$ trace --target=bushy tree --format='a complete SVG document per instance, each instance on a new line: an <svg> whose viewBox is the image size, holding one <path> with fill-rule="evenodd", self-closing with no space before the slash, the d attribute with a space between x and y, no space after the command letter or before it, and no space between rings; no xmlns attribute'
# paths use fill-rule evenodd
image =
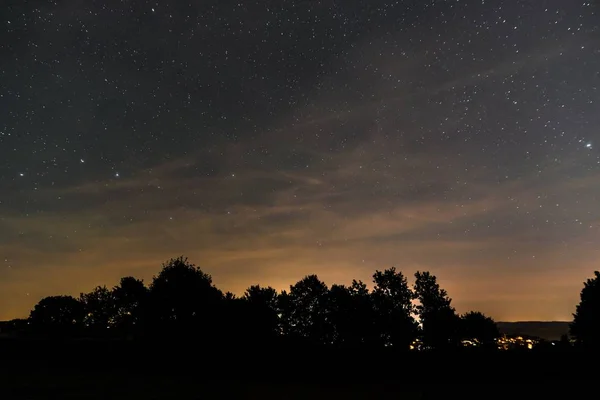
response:
<svg viewBox="0 0 600 400"><path fill-rule="evenodd" d="M279 322L278 297L277 291L271 287L262 287L259 285L253 285L247 289L242 298L247 305L246 309L251 318L246 328L250 331L253 336L262 336L266 338L273 338L281 333L281 328Z"/></svg>
<svg viewBox="0 0 600 400"><path fill-rule="evenodd" d="M381 344L386 345L391 345L399 349L408 350L411 343L416 337L418 326L414 318L413 314L415 310L413 303L414 295L409 286L406 277L399 271L393 267L382 271L376 271L372 278L375 285L372 295L376 314L375 324Z"/></svg>
<svg viewBox="0 0 600 400"><path fill-rule="evenodd" d="M114 326L116 311L113 293L114 292L106 288L106 286L99 286L90 292L80 294L79 301L83 304L85 311L85 315L83 323L86 328L93 331L97 334L101 334L108 329Z"/></svg>
<svg viewBox="0 0 600 400"><path fill-rule="evenodd" d="M126 334L131 335L142 328L143 317L143 313L148 297L148 288L144 285L143 281L132 277L125 277L120 280L119 284L112 289L114 299L115 313L114 321L115 329Z"/></svg>
<svg viewBox="0 0 600 400"><path fill-rule="evenodd" d="M83 325L85 314L85 309L83 304L72 296L66 296L51 296L41 299L35 306L31 312L29 318L29 322L31 326L36 332L54 335L61 335L70 336L79 333Z"/></svg>
<svg viewBox="0 0 600 400"><path fill-rule="evenodd" d="M462 315L460 323L461 327L460 333L463 339L475 339L484 345L488 346L495 345L495 340L501 335L494 320L480 312L473 312L468 312Z"/></svg>
<svg viewBox="0 0 600 400"><path fill-rule="evenodd" d="M280 296L279 302L282 315L282 326L284 333L292 337L305 339L314 343L319 343L324 344L333 342L333 327L329 315L328 300L329 302L329 291L327 286L324 282L320 281L316 275L309 275L290 287L289 293L283 292Z"/></svg>
<svg viewBox="0 0 600 400"><path fill-rule="evenodd" d="M348 347L353 347L370 345L374 344L377 336L375 329L375 311L372 297L364 282L354 280L350 286L340 285L333 285L330 290L329 297L330 319L334 329L334 343L339 346Z"/></svg>
<svg viewBox="0 0 600 400"><path fill-rule="evenodd" d="M205 273L198 267L188 262L187 258L180 257L163 264L161 272L153 278L148 297L149 298L146 316L154 329L159 331L163 334L179 335L181 340L187 338L192 334L201 332L208 334L216 330L215 322L223 296L222 292L213 285L211 276Z"/></svg>
<svg viewBox="0 0 600 400"><path fill-rule="evenodd" d="M437 349L441 349L457 345L459 337L459 318L451 304L451 300L444 289L440 288L436 277L428 272L422 272L416 271L415 276L416 280L414 286L414 292L418 300L417 311L422 327L423 342L425 346Z"/></svg>
<svg viewBox="0 0 600 400"><path fill-rule="evenodd" d="M576 307L576 311L573 315L574 319L570 325L570 333L575 339L578 344L586 347L595 348L600 348L600 272L594 271L594 277L584 282L584 286L580 294L580 302Z"/></svg>

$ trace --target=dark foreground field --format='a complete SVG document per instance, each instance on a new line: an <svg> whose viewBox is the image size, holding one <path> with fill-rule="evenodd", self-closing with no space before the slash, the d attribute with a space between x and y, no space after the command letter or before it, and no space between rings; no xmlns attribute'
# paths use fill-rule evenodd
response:
<svg viewBox="0 0 600 400"><path fill-rule="evenodd" d="M254 382L247 380L223 380L207 381L200 378L196 380L184 377L130 374L125 376L108 372L100 375L74 371L56 371L49 373L43 373L10 375L5 377L11 380L4 392L7 396L1 398L30 399L126 399L130 400L145 399L317 399L361 399L388 398L417 399L422 398L418 389L377 384L357 384L349 382L342 384L317 384L309 382L283 383L262 381Z"/></svg>
<svg viewBox="0 0 600 400"><path fill-rule="evenodd" d="M150 374L124 374L107 371L100 374L74 370L47 370L35 369L28 371L18 371L2 375L2 399L125 399L131 400L168 399L359 399L440 399L448 397L459 399L596 399L596 393L590 393L590 387L594 387L593 380L583 380L573 387L574 382L532 381L523 385L507 382L511 377L502 378L496 383L489 382L481 383L466 380L455 382L437 381L424 385L407 382L400 378L397 382L391 379L335 379L329 383L325 377L313 380L289 379L284 383L271 380L231 379L209 380L199 377Z"/></svg>
<svg viewBox="0 0 600 400"><path fill-rule="evenodd" d="M597 399L595 357L573 352L478 353L472 352L452 352L430 354L359 351L333 351L324 349L268 348L262 346L244 350L221 346L195 347L181 344L168 346L149 343L106 342L90 341L69 342L20 340L16 341L0 341L0 399L234 399L441 399L449 397L460 399Z"/></svg>
<svg viewBox="0 0 600 400"><path fill-rule="evenodd" d="M598 397L591 396L582 388L572 388L569 383L552 383L548 382L530 383L525 385L502 382L496 384L458 383L437 382L428 387L420 387L403 382L383 381L368 382L342 381L331 383L320 383L299 381L282 383L261 381L260 382L228 380L207 382L201 379L197 381L186 378L131 375L125 376L113 374L91 375L84 372L71 371L67 373L57 371L47 374L8 375L1 379L11 379L2 391L2 399L126 399L130 400L169 399L347 399L441 399L447 397L462 399L528 399L532 400L545 399L593 399Z"/></svg>

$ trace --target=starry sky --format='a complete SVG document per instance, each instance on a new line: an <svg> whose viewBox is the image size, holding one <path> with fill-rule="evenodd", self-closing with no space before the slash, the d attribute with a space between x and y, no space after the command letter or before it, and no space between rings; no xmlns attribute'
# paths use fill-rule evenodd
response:
<svg viewBox="0 0 600 400"><path fill-rule="evenodd" d="M349 283L352 278L369 281L374 270L395 266L411 277L416 270L431 270L449 292L458 311L480 310L499 320L570 320L584 280L600 265L600 27L600 7L595 0L402 0L121 1L11 1L0 15L0 319L24 317L43 295L79 294L102 284L115 285L121 276L133 275L149 282L165 260L184 254L210 274L219 288L241 294L248 285L259 283L282 289L311 272L328 283Z"/></svg>

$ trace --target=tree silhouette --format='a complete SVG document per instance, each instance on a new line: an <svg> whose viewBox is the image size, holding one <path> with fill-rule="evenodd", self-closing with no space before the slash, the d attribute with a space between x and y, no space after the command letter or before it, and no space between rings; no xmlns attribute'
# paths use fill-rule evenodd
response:
<svg viewBox="0 0 600 400"><path fill-rule="evenodd" d="M479 312L471 312L458 316L445 290L440 287L435 276L427 272L416 272L412 291L405 276L394 268L373 273L374 288L370 291L364 282L353 280L349 286L335 284L330 288L315 275L308 275L290 287L289 291L277 292L273 287L250 286L240 298L230 292L223 293L213 285L212 278L185 258L179 257L166 262L147 288L141 280L125 276L115 287L98 286L88 293L82 293L77 300L70 296L53 296L42 299L32 310L26 324L21 325L22 334L34 333L68 338L83 335L96 338L144 338L168 343L169 351L203 350L199 346L209 342L214 346L224 346L235 355L257 348L277 351L314 345L321 351L330 346L336 349L330 354L343 355L339 351L376 351L388 347L407 351L414 339L420 336L426 349L446 349L459 344L460 339L477 339L484 347L496 349L495 340L499 335L495 321ZM579 304L570 328L578 343L590 347L599 347L600 274L595 271L595 277L584 283ZM562 337L559 348L570 349L567 337ZM5 331L16 329L5 323L0 326ZM421 328L417 322L415 316L419 316Z"/></svg>
<svg viewBox="0 0 600 400"><path fill-rule="evenodd" d="M306 339L314 343L331 343L333 339L333 327L328 314L328 309L329 291L325 283L319 280L316 275L309 275L290 287L290 293L283 292L280 296L280 306L284 333L293 337Z"/></svg>
<svg viewBox="0 0 600 400"><path fill-rule="evenodd" d="M226 300L238 300L237 296L233 293L228 291L224 294L224 297L222 297Z"/></svg>
<svg viewBox="0 0 600 400"><path fill-rule="evenodd" d="M148 290L142 281L132 277L125 277L120 280L119 285L115 286L112 291L114 300L115 313L114 320L115 329L122 333L133 335L137 330L141 329L141 325L143 316L143 308L146 304L148 296Z"/></svg>
<svg viewBox="0 0 600 400"><path fill-rule="evenodd" d="M353 347L369 345L373 344L376 338L375 329L375 313L372 298L365 284L360 281L353 280L352 284L348 287L341 285L333 285L330 290L329 297L330 319L334 327L334 343L339 346L348 347Z"/></svg>
<svg viewBox="0 0 600 400"><path fill-rule="evenodd" d="M334 284L330 289L329 294L329 306L330 320L334 328L333 341L336 345L341 346L355 345L359 343L356 326L353 319L353 312L352 295L346 286Z"/></svg>
<svg viewBox="0 0 600 400"><path fill-rule="evenodd" d="M580 294L580 303L577 305L575 314L573 314L574 319L570 325L570 332L578 344L587 347L600 348L600 272L594 271L594 278L589 279L585 282Z"/></svg>
<svg viewBox="0 0 600 400"><path fill-rule="evenodd" d="M252 316L252 323L251 335L266 338L272 338L280 333L280 328L278 312L278 295L276 290L271 287L262 287L259 285L253 285L247 289L242 298L247 305L248 314Z"/></svg>
<svg viewBox="0 0 600 400"><path fill-rule="evenodd" d="M210 328L213 335L218 333L218 335L213 337L213 340L219 340L220 343L227 343L228 347L243 345L248 345L251 341L256 340L258 335L254 334L253 328L259 328L259 323L251 313L246 302L243 298L239 298L234 294L230 292L226 292L223 296L222 300L212 305L208 315L213 326Z"/></svg>
<svg viewBox="0 0 600 400"><path fill-rule="evenodd" d="M197 332L201 329L204 334L214 332L217 313L220 302L224 297L221 291L214 287L211 276L205 273L199 268L188 262L187 258L180 257L170 260L164 264L160 273L154 277L149 292L149 299L147 311L147 317L150 321L152 328L163 334L176 335L182 339L182 334L190 335Z"/></svg>
<svg viewBox="0 0 600 400"><path fill-rule="evenodd" d="M483 313L471 311L461 316L461 335L463 339L475 339L485 346L490 346L495 345L495 339L499 337L500 334L497 326L494 320L490 317L485 316Z"/></svg>
<svg viewBox="0 0 600 400"><path fill-rule="evenodd" d="M98 286L92 291L86 294L82 293L79 298L79 301L83 304L85 312L83 323L86 328L96 332L98 334L103 334L112 326L114 326L116 310L113 292L104 286Z"/></svg>
<svg viewBox="0 0 600 400"><path fill-rule="evenodd" d="M418 326L413 315L415 309L413 303L414 295L409 286L406 277L399 271L393 267L382 271L376 271L372 278L375 284L373 292L374 305L376 312L376 322L377 330L381 343L385 345L391 345L399 349L408 350L411 343L416 337Z"/></svg>
<svg viewBox="0 0 600 400"><path fill-rule="evenodd" d="M448 296L445 290L440 288L436 277L428 272L420 272L418 270L415 274L416 282L415 280L414 291L419 303L416 308L422 327L423 342L425 346L437 349L441 349L456 345L459 337L459 318L451 304L451 300Z"/></svg>
<svg viewBox="0 0 600 400"><path fill-rule="evenodd" d="M85 314L85 309L83 304L71 296L50 296L44 298L37 303L31 312L29 318L30 324L35 331L46 334L71 336L78 333L82 327Z"/></svg>

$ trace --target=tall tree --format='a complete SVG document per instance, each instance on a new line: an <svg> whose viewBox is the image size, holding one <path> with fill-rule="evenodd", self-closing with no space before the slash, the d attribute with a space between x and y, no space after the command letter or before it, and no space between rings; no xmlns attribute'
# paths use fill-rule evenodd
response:
<svg viewBox="0 0 600 400"><path fill-rule="evenodd" d="M330 290L329 297L330 318L334 328L334 341L337 345L347 347L353 347L369 345L374 343L375 339L375 313L372 298L365 284L360 281L353 280L352 284L348 287L343 285L333 285Z"/></svg>
<svg viewBox="0 0 600 400"><path fill-rule="evenodd" d="M382 271L376 271L373 276L373 280L375 285L372 295L376 312L376 324L380 340L385 345L391 345L399 349L408 350L411 343L416 337L418 326L414 318L413 314L415 310L413 305L414 295L409 286L406 277L399 271L393 267Z"/></svg>
<svg viewBox="0 0 600 400"><path fill-rule="evenodd" d="M262 336L265 338L271 338L280 334L280 330L278 304L278 293L273 287L262 287L259 285L254 285L249 287L243 295L243 299L246 303L251 320L249 326L252 335Z"/></svg>
<svg viewBox="0 0 600 400"><path fill-rule="evenodd" d="M46 334L57 335L71 335L79 333L82 327L85 314L85 309L82 303L71 296L50 296L42 299L37 303L31 312L29 318L29 322L34 330Z"/></svg>
<svg viewBox="0 0 600 400"><path fill-rule="evenodd" d="M84 324L86 328L96 334L105 334L108 329L114 326L116 314L116 310L113 292L104 286L99 286L90 292L80 294L79 301L83 304L85 311Z"/></svg>
<svg viewBox="0 0 600 400"><path fill-rule="evenodd" d="M576 307L576 311L573 315L574 319L570 325L570 332L578 344L587 347L600 348L600 272L594 271L594 277L584 282L584 286L580 294L580 302Z"/></svg>
<svg viewBox="0 0 600 400"><path fill-rule="evenodd" d="M169 333L178 336L183 339L182 332L190 334L201 329L204 334L214 333L217 327L215 326L216 318L224 296L212 283L212 277L204 272L198 267L188 262L187 258L180 257L170 260L164 264L160 273L154 277L150 288L147 315L155 328L161 329L163 334Z"/></svg>
<svg viewBox="0 0 600 400"><path fill-rule="evenodd" d="M118 286L113 287L113 292L115 308L115 327L119 332L133 335L136 331L141 330L141 326L143 315L143 308L146 304L148 293L148 288L144 285L143 281L132 277L122 277Z"/></svg>
<svg viewBox="0 0 600 400"><path fill-rule="evenodd" d="M331 343L333 339L333 328L329 315L328 303L329 297L329 291L327 286L324 282L320 281L316 275L309 275L290 287L289 293L283 292L280 297L280 303L282 315L283 326L286 334L293 337L306 339L316 343Z"/></svg>
<svg viewBox="0 0 600 400"><path fill-rule="evenodd" d="M253 321L248 305L243 298L238 298L233 292L226 292L215 310L217 312L214 316L213 322L214 324L213 331L219 334L212 339L217 340L221 343L226 343L230 350L235 346L243 346L248 345L250 341L256 340L256 335L251 335L252 329L257 327L257 321Z"/></svg>
<svg viewBox="0 0 600 400"><path fill-rule="evenodd" d="M445 348L456 345L459 338L459 318L451 304L451 300L448 296L445 290L440 288L436 277L428 272L421 272L417 271L415 274L416 281L414 287L414 292L419 302L417 306L417 311L422 327L423 342L425 346L438 349Z"/></svg>
<svg viewBox="0 0 600 400"><path fill-rule="evenodd" d="M482 345L489 346L495 345L495 341L500 335L498 328L494 320L480 312L471 311L466 313L461 316L461 337L464 339L475 339L481 343Z"/></svg>

